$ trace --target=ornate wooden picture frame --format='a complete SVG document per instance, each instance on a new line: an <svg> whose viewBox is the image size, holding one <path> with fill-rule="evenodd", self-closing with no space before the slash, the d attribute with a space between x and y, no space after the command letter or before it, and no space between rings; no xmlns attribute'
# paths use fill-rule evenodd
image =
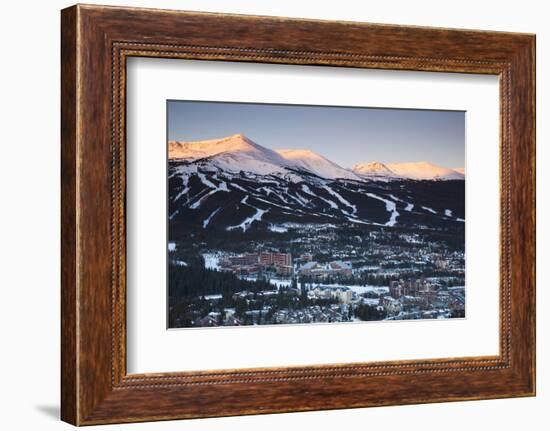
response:
<svg viewBox="0 0 550 431"><path fill-rule="evenodd" d="M535 395L535 36L524 34L414 27L110 7L77 5L62 11L61 45L62 53L62 113L62 326L61 419L76 425L82 425L360 407L528 396ZM325 65L358 68L491 74L500 77L501 220L500 225L500 352L498 356L339 364L275 368L145 374L126 374L126 263L125 256L126 128L126 59L134 56L302 65Z"/></svg>

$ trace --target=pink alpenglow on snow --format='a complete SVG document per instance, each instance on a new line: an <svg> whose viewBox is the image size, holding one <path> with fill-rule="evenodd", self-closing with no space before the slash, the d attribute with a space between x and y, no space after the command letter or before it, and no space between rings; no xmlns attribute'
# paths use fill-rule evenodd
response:
<svg viewBox="0 0 550 431"><path fill-rule="evenodd" d="M321 155L310 150L304 149L280 149L276 152L293 164L297 168L307 171L324 178L333 179L340 178L356 180L359 179L357 175L348 169L345 169Z"/></svg>
<svg viewBox="0 0 550 431"><path fill-rule="evenodd" d="M404 178L420 180L433 180L437 179L446 180L454 180L452 179L460 180L464 179L464 174L452 169L442 167L426 161L421 162L399 163L390 163L386 166L397 175Z"/></svg>
<svg viewBox="0 0 550 431"><path fill-rule="evenodd" d="M211 167L230 172L245 172L258 175L292 175L297 171L309 173L325 179L333 180L338 179L359 181L364 180L377 180L386 181L403 179L424 180L461 180L465 177L463 168L452 169L439 166L429 162L389 163L385 164L377 161L356 164L352 169L347 169L328 159L319 153L306 149L282 149L274 150L261 146L242 134L236 134L222 138L190 142L176 141L170 141L168 145L168 155L170 160L181 160L187 162L201 162L208 163Z"/></svg>

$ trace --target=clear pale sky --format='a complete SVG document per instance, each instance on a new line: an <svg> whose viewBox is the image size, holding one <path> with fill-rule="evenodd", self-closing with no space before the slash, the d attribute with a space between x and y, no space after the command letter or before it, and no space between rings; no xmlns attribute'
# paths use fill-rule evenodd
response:
<svg viewBox="0 0 550 431"><path fill-rule="evenodd" d="M184 101L167 101L168 119L168 140L191 141L213 139L241 133L262 146L273 149L307 149L317 152L343 167L348 168L359 162L379 161L384 163L428 161L446 167L463 167L465 155L465 116L463 111L448 111L335 107L316 106Z"/></svg>

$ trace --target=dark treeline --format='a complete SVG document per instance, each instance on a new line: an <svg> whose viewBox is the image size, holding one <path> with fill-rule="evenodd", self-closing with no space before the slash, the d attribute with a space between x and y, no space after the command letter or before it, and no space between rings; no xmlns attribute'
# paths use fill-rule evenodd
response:
<svg viewBox="0 0 550 431"><path fill-rule="evenodd" d="M383 320L387 315L386 311L383 309L379 309L376 307L364 304L360 304L355 310L355 316L359 318L360 320L365 321Z"/></svg>
<svg viewBox="0 0 550 431"><path fill-rule="evenodd" d="M212 294L230 295L239 291L248 290L255 292L272 289L273 287L269 282L264 280L252 281L239 279L234 273L213 270L204 268L204 262L201 256L194 260L187 262L188 266L182 266L170 264L168 269L169 289L169 296L173 298L186 298Z"/></svg>

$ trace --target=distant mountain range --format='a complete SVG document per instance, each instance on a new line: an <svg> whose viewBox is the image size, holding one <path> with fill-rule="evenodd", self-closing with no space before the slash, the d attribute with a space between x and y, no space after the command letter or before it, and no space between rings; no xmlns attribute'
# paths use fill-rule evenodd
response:
<svg viewBox="0 0 550 431"><path fill-rule="evenodd" d="M433 180L463 180L465 177L463 168L457 169L444 168L429 162L421 161L422 162L394 163L385 164L378 162L361 163L354 166L352 170L356 173L367 177L395 179Z"/></svg>
<svg viewBox="0 0 550 431"><path fill-rule="evenodd" d="M454 227L463 230L464 216L464 173L454 169L445 168L426 162L385 164L378 162L359 163L351 169L347 169L310 150L283 149L276 151L263 147L240 133L225 138L196 142L169 142L169 210L171 238L179 233L221 228L224 232L261 230L275 234L284 232L284 225L290 223L345 223L353 225L420 227Z"/></svg>
<svg viewBox="0 0 550 431"><path fill-rule="evenodd" d="M426 180L457 180L464 179L464 168L453 169L441 167L429 162L394 163L386 164L375 161L355 164L352 169L347 169L310 150L294 149L271 150L258 144L241 134L236 134L225 138L192 142L169 141L169 158L190 161L209 158L211 164L228 171L244 171L262 175L273 174L281 174L297 171L308 172L326 179L348 179L359 180L363 179L382 180L403 179Z"/></svg>

